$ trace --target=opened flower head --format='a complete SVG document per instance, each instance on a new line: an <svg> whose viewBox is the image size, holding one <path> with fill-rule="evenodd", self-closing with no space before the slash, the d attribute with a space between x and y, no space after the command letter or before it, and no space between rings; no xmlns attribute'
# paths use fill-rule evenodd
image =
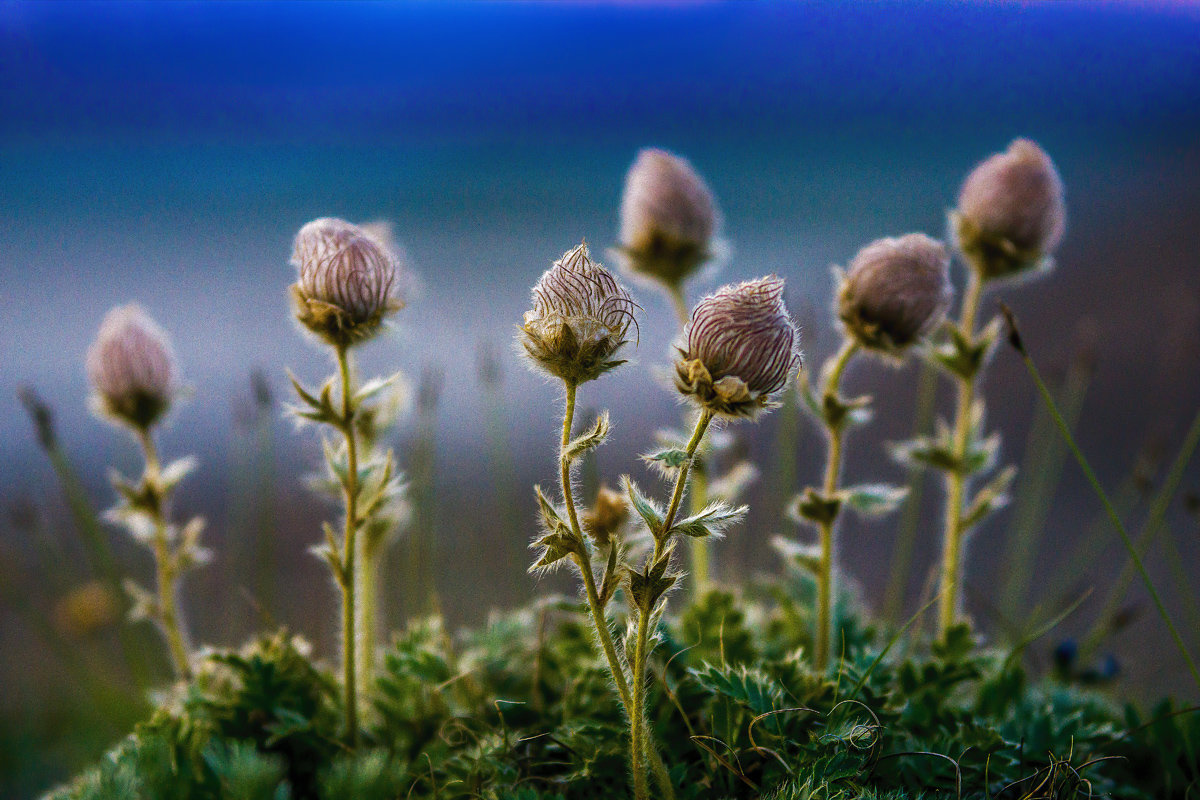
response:
<svg viewBox="0 0 1200 800"><path fill-rule="evenodd" d="M953 221L959 245L985 279L996 279L1048 264L1048 257L1060 244L1065 228L1064 188L1058 172L1052 160L1038 145L1027 139L1016 139L1006 151L992 155L977 166L963 183Z"/></svg>
<svg viewBox="0 0 1200 800"><path fill-rule="evenodd" d="M620 213L620 252L626 269L633 274L650 278L673 289L713 255L715 232L720 223L720 215L711 191L687 160L663 150L650 148L641 151L627 175Z"/></svg>
<svg viewBox="0 0 1200 800"><path fill-rule="evenodd" d="M103 415L139 430L146 430L165 414L177 392L175 359L166 333L137 303L132 303L111 309L102 322L96 338L88 350L86 362L87 373L95 393L95 405Z"/></svg>
<svg viewBox="0 0 1200 800"><path fill-rule="evenodd" d="M733 417L752 417L771 405L772 397L784 387L790 375L800 364L797 331L783 301L784 281L774 275L722 288L698 302L684 332L684 343L676 364L676 387L703 408L717 414Z"/></svg>
<svg viewBox="0 0 1200 800"><path fill-rule="evenodd" d="M902 237L879 239L860 250L841 280L837 297L837 314L849 333L864 347L883 353L897 355L941 324L952 300L953 290L949 278L949 256L943 244L923 234L910 234Z"/></svg>
<svg viewBox="0 0 1200 800"><path fill-rule="evenodd" d="M577 385L594 379L624 362L614 357L626 342L630 327L636 324L633 311L637 307L626 289L601 265L590 260L586 243L582 243L557 260L532 289L532 309L525 313L521 329L523 346L532 360L545 371L569 383Z"/></svg>
<svg viewBox="0 0 1200 800"><path fill-rule="evenodd" d="M389 250L380 245L376 237L353 224L336 218L321 218L306 224L296 235L291 263L298 269L298 281L292 287L297 319L308 329L332 345L343 348L365 340L376 333L385 316L401 308L403 304L393 293L397 277L397 265Z"/></svg>

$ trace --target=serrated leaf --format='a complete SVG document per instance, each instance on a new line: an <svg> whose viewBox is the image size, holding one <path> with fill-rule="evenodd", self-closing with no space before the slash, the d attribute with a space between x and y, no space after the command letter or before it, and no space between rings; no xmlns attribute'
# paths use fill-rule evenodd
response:
<svg viewBox="0 0 1200 800"><path fill-rule="evenodd" d="M765 714L779 709L783 704L783 687L760 669L740 665L735 667L721 667L706 663L702 668L688 669L691 676L704 688L716 694L733 700L745 706L756 715Z"/></svg>
<svg viewBox="0 0 1200 800"><path fill-rule="evenodd" d="M886 484L864 484L843 489L839 492L842 496L845 503L858 514L870 517L876 517L890 513L896 509L908 495L909 489L905 487L897 487Z"/></svg>
<svg viewBox="0 0 1200 800"><path fill-rule="evenodd" d="M631 504L634 509L645 522L652 535L657 538L665 520L664 513L659 507L645 496L641 492L629 476L625 475L623 479Z"/></svg>
<svg viewBox="0 0 1200 800"><path fill-rule="evenodd" d="M749 511L748 506L732 507L721 500L711 503L699 512L676 523L667 531L667 536L679 533L695 538L703 538L714 535L719 536L724 528L740 520Z"/></svg>
<svg viewBox="0 0 1200 800"><path fill-rule="evenodd" d="M612 429L608 412L604 411L599 415L591 428L568 443L562 452L562 458L569 463L574 461L590 450L604 443Z"/></svg>
<svg viewBox="0 0 1200 800"><path fill-rule="evenodd" d="M1009 498L1008 492L1017 473L1017 467L1010 465L1002 470L977 492L969 504L961 522L961 526L963 530L971 528L989 514L1007 505Z"/></svg>

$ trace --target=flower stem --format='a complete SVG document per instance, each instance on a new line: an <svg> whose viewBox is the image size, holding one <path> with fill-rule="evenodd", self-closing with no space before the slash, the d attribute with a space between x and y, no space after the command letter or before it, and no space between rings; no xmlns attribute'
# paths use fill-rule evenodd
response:
<svg viewBox="0 0 1200 800"><path fill-rule="evenodd" d="M145 482L154 487L158 499L154 511L154 535L153 542L159 621L178 677L189 681L191 677L187 646L177 605L176 579L178 575L177 565L170 548L167 536L167 525L162 497L158 492L161 468L156 448L148 428L139 428L137 434L145 457Z"/></svg>
<svg viewBox="0 0 1200 800"><path fill-rule="evenodd" d="M694 598L698 598L708 585L710 571L710 558L708 550L708 542L704 539L698 538L689 542L691 588ZM707 454L708 448L700 448L701 457L692 468L691 483L689 494L690 507L693 514L700 512L708 504L708 473L704 458ZM675 283L666 289L678 319L681 331L688 325L690 313L681 284Z"/></svg>
<svg viewBox="0 0 1200 800"><path fill-rule="evenodd" d="M341 427L346 440L348 469L345 490L346 514L342 553L343 558L341 587L343 596L343 675L345 691L346 740L349 747L356 748L358 743L358 707L356 661L357 633L356 629L355 592L357 552L357 447L349 358L346 346L337 347L337 358L342 390L342 412Z"/></svg>
<svg viewBox="0 0 1200 800"><path fill-rule="evenodd" d="M619 660L592 571L591 559L585 546L583 554L578 554L573 558L584 582L586 596L595 629L623 706L631 720L631 695L629 685ZM583 541L583 534L579 522L572 489L569 462L561 456L570 441L576 402L577 384L565 381L566 397L560 452L560 487L573 532ZM660 790L666 800L674 800L675 795L665 765L656 752L652 752L650 760L650 765Z"/></svg>
<svg viewBox="0 0 1200 800"><path fill-rule="evenodd" d="M966 476L962 468L949 471L946 477L946 499L939 610L939 633L943 638L956 620L958 613L962 566L961 562L962 540L965 532L962 528L963 503L966 489ZM965 459L971 437L971 413L977 375L970 378L957 377L957 402L953 446L953 455L960 465ZM982 294L983 284L979 269L971 268L968 272L968 281L959 324L960 332L968 342L974 343L976 318Z"/></svg>
<svg viewBox="0 0 1200 800"><path fill-rule="evenodd" d="M630 710L631 732L631 748L635 795L640 800L650 797L647 792L645 770L642 764L642 752L657 755L645 718L645 679L648 631L651 612L650 603L645 603L640 607L633 666L632 687L632 706ZM668 534L677 514L688 479L690 464L713 417L712 411L704 410L700 413L693 434L686 448L687 457L679 471L670 503L660 530L654 532L654 551L651 563L659 561L669 538Z"/></svg>
<svg viewBox="0 0 1200 800"><path fill-rule="evenodd" d="M815 648L815 668L823 671L828 663L832 623L833 575L833 549L837 513L830 520L820 523L820 563L818 577L818 615ZM832 499L837 491L841 466L844 419L831 424L827 420L826 429L828 444L827 459L823 485L823 494L826 500ZM840 381L846 367L858 348L857 340L847 335L838 353L829 361L823 394L826 399L837 400Z"/></svg>

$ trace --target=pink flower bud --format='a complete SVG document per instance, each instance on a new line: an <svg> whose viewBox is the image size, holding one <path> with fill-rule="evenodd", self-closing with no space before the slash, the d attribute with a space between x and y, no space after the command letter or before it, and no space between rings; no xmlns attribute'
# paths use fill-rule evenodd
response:
<svg viewBox="0 0 1200 800"><path fill-rule="evenodd" d="M681 357L676 363L676 384L678 389L700 405L716 413L728 416L753 416L771 404L771 396L783 388L791 373L800 363L797 331L783 302L784 280L771 276L724 287L696 304L684 333L685 345L680 351Z"/></svg>
<svg viewBox="0 0 1200 800"><path fill-rule="evenodd" d="M943 244L923 234L910 234L902 237L880 239L859 250L841 282L837 299L837 313L849 333L865 347L887 353L897 354L936 328L944 319L953 296L953 289L949 279L949 256Z"/></svg>
<svg viewBox="0 0 1200 800"><path fill-rule="evenodd" d="M167 335L136 302L110 310L103 320L96 338L88 350L86 361L87 372L95 393L96 405L103 414L138 429L147 429L167 411L176 391L176 367Z"/></svg>
<svg viewBox="0 0 1200 800"><path fill-rule="evenodd" d="M687 160L659 149L643 149L627 174L620 214L620 251L626 269L634 274L648 277L671 287L677 286L713 253L713 236L721 220L712 193Z"/></svg>
<svg viewBox="0 0 1200 800"><path fill-rule="evenodd" d="M337 218L321 218L306 224L296 235L291 263L298 268L299 279L292 289L297 311L297 319L309 329L334 346L347 347L373 335L386 315L402 307L402 303L392 295L397 276L397 267L393 256L370 234L357 226Z"/></svg>
<svg viewBox="0 0 1200 800"><path fill-rule="evenodd" d="M630 324L636 324L633 311L637 307L626 289L601 265L590 260L585 242L566 253L545 272L532 290L533 308L524 315L523 344L530 357L547 372L568 382L578 384L591 380L625 362L612 358L626 342Z"/></svg>
<svg viewBox="0 0 1200 800"><path fill-rule="evenodd" d="M1015 139L1005 152L994 154L977 166L966 179L960 191L955 225L960 247L986 279L999 278L1037 266L1058 247L1065 229L1064 191L1061 179L1051 159L1038 145L1028 139Z"/></svg>

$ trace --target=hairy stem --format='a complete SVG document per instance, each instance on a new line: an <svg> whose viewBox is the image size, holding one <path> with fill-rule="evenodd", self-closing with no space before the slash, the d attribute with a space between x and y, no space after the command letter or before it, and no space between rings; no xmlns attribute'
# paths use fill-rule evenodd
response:
<svg viewBox="0 0 1200 800"><path fill-rule="evenodd" d="M656 757L657 753L645 719L645 680L648 631L651 612L651 603L643 603L639 613L632 677L631 740L635 794L640 799L648 797L645 778L645 770L640 761L643 751ZM672 496L660 530L654 532L654 550L651 563L657 562L662 557L664 548L668 541L670 529L678 512L688 480L690 464L714 415L709 410L702 410L699 416L694 432L686 448L687 457L679 471Z"/></svg>
<svg viewBox="0 0 1200 800"><path fill-rule="evenodd" d="M710 570L710 556L708 550L708 544L702 537L689 541L691 586L693 597L698 598L708 585ZM691 513L699 513L708 503L708 474L705 457L709 448L703 447L699 451L701 456L692 468L691 483L689 494ZM668 287L667 292L671 300L682 331L689 323L690 313L681 284L675 284Z"/></svg>
<svg viewBox="0 0 1200 800"><path fill-rule="evenodd" d="M632 721L632 699L629 685L619 659L595 581L590 556L585 544L584 551L573 559L581 574L593 624L618 692L622 705ZM566 381L566 400L560 450L560 486L572 530L582 542L584 537L578 518L571 482L570 464L562 455L570 441L575 410L577 385ZM664 763L656 752L650 752L650 766L663 797L669 800L674 800L675 795Z"/></svg>
<svg viewBox="0 0 1200 800"><path fill-rule="evenodd" d="M820 524L820 564L818 576L818 615L815 648L815 668L823 671L828 663L831 631L833 587L833 549L837 513L831 519ZM823 493L826 500L831 499L837 490L841 466L844 420L825 425L828 443L827 459L823 485ZM827 400L837 400L840 381L846 367L858 348L857 341L853 337L847 336L838 352L829 363L823 394Z"/></svg>
<svg viewBox="0 0 1200 800"><path fill-rule="evenodd" d="M939 609L939 632L943 638L957 619L960 598L962 563L962 542L965 532L962 525L963 506L966 489L966 474L960 467L948 472L946 478L946 498ZM978 375L969 378L957 377L957 399L953 446L953 455L960 465L964 460L970 443L971 429L971 413ZM979 270L973 268L968 271L968 282L959 325L962 335L970 342L974 342L976 318L982 294L983 284Z"/></svg>
<svg viewBox="0 0 1200 800"><path fill-rule="evenodd" d="M185 635L177 605L176 580L178 576L177 562L171 550L167 535L167 523L163 506L163 498L159 495L154 512L154 532L153 543L159 622L163 631L177 676L185 680L190 680L191 672ZM145 457L145 481L156 488L160 483L160 464L153 440L148 428L140 428L137 433Z"/></svg>
<svg viewBox="0 0 1200 800"><path fill-rule="evenodd" d="M347 477L345 489L346 516L343 540L342 588L343 600L343 675L345 691L346 740L350 748L356 748L358 743L358 710L356 656L357 641L355 599L357 555L357 446L348 349L343 346L336 350L342 390L342 412L341 427L347 444Z"/></svg>

